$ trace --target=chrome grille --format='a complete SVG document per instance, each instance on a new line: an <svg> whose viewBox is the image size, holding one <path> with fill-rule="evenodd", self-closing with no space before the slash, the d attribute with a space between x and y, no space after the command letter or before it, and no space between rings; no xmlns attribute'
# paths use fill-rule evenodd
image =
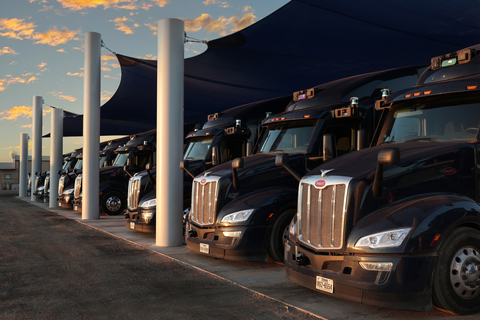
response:
<svg viewBox="0 0 480 320"><path fill-rule="evenodd" d="M62 176L59 181L59 185L58 194L61 195L63 194L64 187L65 185L65 181L66 177L64 176Z"/></svg>
<svg viewBox="0 0 480 320"><path fill-rule="evenodd" d="M351 178L334 176L324 178L320 176L311 176L300 181L298 212L298 228L299 240L306 245L315 249L339 249L343 247L346 204L348 186ZM316 186L317 181L323 181L320 183Z"/></svg>
<svg viewBox="0 0 480 320"><path fill-rule="evenodd" d="M50 181L50 176L47 176L45 179L44 188L44 192L47 193L49 192L50 185L49 187Z"/></svg>
<svg viewBox="0 0 480 320"><path fill-rule="evenodd" d="M75 181L74 190L74 197L75 199L79 199L81 194L82 186L82 175L80 174L76 177Z"/></svg>
<svg viewBox="0 0 480 320"><path fill-rule="evenodd" d="M218 182L221 177L199 177L194 180L192 191L192 205L190 214L192 221L199 225L210 225L215 222L216 214L216 208L218 192Z"/></svg>
<svg viewBox="0 0 480 320"><path fill-rule="evenodd" d="M128 194L127 205L129 210L136 210L138 207L139 198L141 182L141 176L135 176L129 179L128 190Z"/></svg>

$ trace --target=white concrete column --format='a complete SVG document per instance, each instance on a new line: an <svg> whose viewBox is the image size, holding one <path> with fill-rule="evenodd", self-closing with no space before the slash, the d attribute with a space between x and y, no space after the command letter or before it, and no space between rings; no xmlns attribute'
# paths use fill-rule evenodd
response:
<svg viewBox="0 0 480 320"><path fill-rule="evenodd" d="M158 49L157 72L157 166L156 193L157 202L156 213L156 246L180 246L183 241L182 236L183 230L182 223L183 201L183 174L179 166L181 160L184 136L183 129L184 85L184 21L177 19L163 19L158 21Z"/></svg>
<svg viewBox="0 0 480 320"><path fill-rule="evenodd" d="M31 197L31 201L35 201L34 191L35 181L35 173L40 174L42 169L41 165L42 163L42 112L43 98L40 96L33 96L33 104L32 127L32 170L31 174L32 176Z"/></svg>
<svg viewBox="0 0 480 320"><path fill-rule="evenodd" d="M99 162L100 134L100 103L101 81L101 34L93 32L87 32L85 36L84 84L84 112L83 133L84 137L83 141L82 186L82 219L89 219L87 220L99 219L100 214L99 205Z"/></svg>
<svg viewBox="0 0 480 320"><path fill-rule="evenodd" d="M58 207L58 203L57 199L59 195L58 192L59 181L60 175L57 173L62 169L63 145L63 109L52 107L51 118L51 138L50 161L50 183L49 206L50 208L54 208Z"/></svg>
<svg viewBox="0 0 480 320"><path fill-rule="evenodd" d="M28 133L20 133L20 161L19 166L20 164L19 171L19 197L27 197L27 193L28 185L27 187L28 171Z"/></svg>

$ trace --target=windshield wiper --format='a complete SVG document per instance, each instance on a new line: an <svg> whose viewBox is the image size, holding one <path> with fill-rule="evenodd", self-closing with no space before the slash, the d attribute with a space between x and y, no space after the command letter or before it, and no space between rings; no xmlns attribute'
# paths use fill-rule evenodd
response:
<svg viewBox="0 0 480 320"><path fill-rule="evenodd" d="M428 141L437 140L441 140L441 138L433 137L426 137L422 138L414 139L404 141L404 142L421 141Z"/></svg>

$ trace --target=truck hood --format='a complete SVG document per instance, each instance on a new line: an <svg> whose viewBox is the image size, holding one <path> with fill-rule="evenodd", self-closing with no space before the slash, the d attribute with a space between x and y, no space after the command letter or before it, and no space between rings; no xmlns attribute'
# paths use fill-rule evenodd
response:
<svg viewBox="0 0 480 320"><path fill-rule="evenodd" d="M411 142L387 144L357 151L332 160L322 164L310 172L305 176L320 175L322 170L332 170L327 175L335 175L351 177L359 180L374 174L377 166L377 161L378 153L382 150L392 148L398 148L400 151L400 162L396 165L384 165L384 178L396 174L409 170L430 158L443 153L459 152L460 148L468 144L464 141L460 142Z"/></svg>

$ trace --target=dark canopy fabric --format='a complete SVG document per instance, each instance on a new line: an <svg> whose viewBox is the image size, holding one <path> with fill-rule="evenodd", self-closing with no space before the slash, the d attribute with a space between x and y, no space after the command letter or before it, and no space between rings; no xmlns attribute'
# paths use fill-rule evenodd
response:
<svg viewBox="0 0 480 320"><path fill-rule="evenodd" d="M202 54L185 60L185 88L184 109L185 123L204 122L206 115L240 105L286 95L330 81L358 74L411 65L426 65L430 63L430 58L480 43L480 21L478 17L480 2L475 0L456 1L380 0L359 1L355 0L329 1L309 0L293 0L267 17L240 31L208 43L208 49ZM117 54L122 70L122 78L119 87L113 97L101 107L101 135L120 135L140 132L156 127L156 61L138 59ZM64 118L64 136L82 136L82 116Z"/></svg>

